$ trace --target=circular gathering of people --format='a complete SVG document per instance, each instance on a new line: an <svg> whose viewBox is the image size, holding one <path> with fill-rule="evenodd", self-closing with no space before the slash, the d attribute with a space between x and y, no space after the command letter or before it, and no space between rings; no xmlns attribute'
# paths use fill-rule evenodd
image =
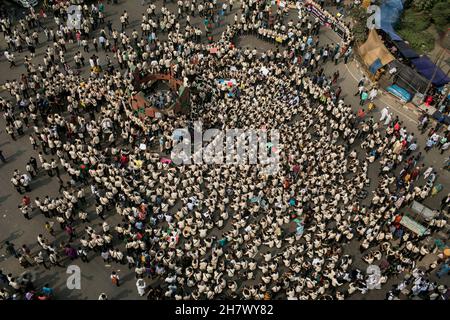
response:
<svg viewBox="0 0 450 320"><path fill-rule="evenodd" d="M70 21L76 16L68 11L71 1L48 1L49 5L39 12L31 10L15 24L6 16L0 22L8 48L5 54L11 68L17 67L16 55L24 50L26 71L20 78L3 83L8 96L1 99L0 108L6 123L6 131L13 141L24 136L30 141L35 154L22 169L15 169L10 185L23 197L18 209L31 224L33 213L42 214L46 221L37 236L37 254L8 242L5 249L25 268L40 265L47 269L59 267L66 260L78 260L87 263L98 256L113 266L127 265L134 272L138 295L153 299L346 299L357 293L367 294L374 278L365 269L372 264L380 268L378 281L382 286L392 277L415 271L406 281L415 285L410 294L428 292L433 299L448 299L448 287L424 279L433 272L444 278L448 273L448 258L440 252L427 273L417 270L417 263L427 255L436 252L436 245L428 243L431 235L446 228L445 212L450 204L450 194L443 199L425 235L417 235L400 224L401 208L435 195L438 176L435 168L425 166L414 135L387 108L376 118L363 110L357 112L342 99L338 71L327 75L325 64L347 63L352 54L353 37L347 26L314 2L308 3L346 31L339 43L323 44L318 34L324 22L311 15L302 2L286 1L281 5L262 0L226 1L178 0L174 11L143 1L140 30L132 29L127 11L122 12L117 30L108 19L108 8L117 4L98 2L76 5L81 20ZM279 159L277 170L269 174L258 165L241 163L177 165L167 160L176 142L172 134L179 128L192 128L194 121L202 121L204 128L228 129L278 130L280 134ZM142 117L129 105L130 97L138 93L137 78L150 74L170 74L190 90L190 113L168 117ZM44 299L58 295L47 284L41 289L10 274L1 276L0 299ZM32 182L44 174L59 182L59 194L33 198ZM250 35L272 44L272 49L263 52L239 45L239 38ZM112 285L120 287L122 280L116 267L109 276ZM403 282L385 296L392 300L406 289ZM360 96L370 84L365 76L358 85ZM35 56L35 48L43 42L47 48L42 56ZM56 242L54 235L66 232L65 242ZM219 83L219 79L233 79L232 87ZM286 18L291 9L300 13L295 19ZM99 293L98 300L108 300L107 293ZM83 77L82 68L88 63L89 73ZM376 96L376 88L371 88L369 101ZM219 34L213 33L219 26L225 30Z"/></svg>

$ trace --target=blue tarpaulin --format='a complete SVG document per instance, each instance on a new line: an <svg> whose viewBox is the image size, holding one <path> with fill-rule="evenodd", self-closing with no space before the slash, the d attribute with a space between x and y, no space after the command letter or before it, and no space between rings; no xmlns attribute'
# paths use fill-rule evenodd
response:
<svg viewBox="0 0 450 320"><path fill-rule="evenodd" d="M423 56L418 58L410 60L411 62L419 73L429 80L435 85L439 87L444 85L449 82L450 82L450 78L446 76L446 74L437 66L426 56Z"/></svg>
<svg viewBox="0 0 450 320"><path fill-rule="evenodd" d="M373 74L374 74L378 71L377 70L383 67L381 60L379 58L375 60L369 68L369 71Z"/></svg>
<svg viewBox="0 0 450 320"><path fill-rule="evenodd" d="M403 9L403 4L402 0L385 0L380 7L380 17L381 29L390 36L391 39L395 41L400 41L403 39L395 32L394 28L396 24L399 20Z"/></svg>
<svg viewBox="0 0 450 320"><path fill-rule="evenodd" d="M400 41L393 41L394 44L397 48L399 52L403 57L407 59L411 59L418 58L419 56L419 54L410 47L407 43L402 40Z"/></svg>
<svg viewBox="0 0 450 320"><path fill-rule="evenodd" d="M387 89L387 91L404 101L405 103L411 100L412 97L410 93L406 90L394 84L394 85L389 86Z"/></svg>

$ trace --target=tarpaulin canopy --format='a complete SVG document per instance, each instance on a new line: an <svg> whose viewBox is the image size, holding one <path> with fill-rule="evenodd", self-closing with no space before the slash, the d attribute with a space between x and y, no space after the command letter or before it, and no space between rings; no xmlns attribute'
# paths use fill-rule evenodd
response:
<svg viewBox="0 0 450 320"><path fill-rule="evenodd" d="M388 87L387 90L389 92L395 96L406 102L410 101L412 97L410 93L406 90L395 84Z"/></svg>
<svg viewBox="0 0 450 320"><path fill-rule="evenodd" d="M380 59L378 58L372 63L373 64L369 66L369 71L373 74L375 74L376 73L378 69L382 68L383 66Z"/></svg>
<svg viewBox="0 0 450 320"><path fill-rule="evenodd" d="M364 44L359 47L359 52L366 65L372 69L373 69L374 63L377 67L383 66L396 59L394 57L385 46L381 38L374 29L371 29L368 38Z"/></svg>
<svg viewBox="0 0 450 320"><path fill-rule="evenodd" d="M418 58L419 56L419 54L410 47L407 43L402 40L398 41L393 41L394 45L395 45L399 52L403 57L407 59L411 59Z"/></svg>
<svg viewBox="0 0 450 320"><path fill-rule="evenodd" d="M391 39L395 41L399 41L403 39L395 32L394 27L398 21L400 17L403 10L403 5L402 0L385 0L380 8L380 19L381 29L390 36Z"/></svg>
<svg viewBox="0 0 450 320"><path fill-rule="evenodd" d="M411 94L420 93L425 93L429 81L422 76L415 70L408 66L402 63L397 60L394 60L389 64L391 68L397 68L396 79L395 84L410 92Z"/></svg>
<svg viewBox="0 0 450 320"><path fill-rule="evenodd" d="M426 56L424 56L411 60L411 62L419 73L429 80L435 85L439 87L444 85L449 82L450 82L450 78L446 76L446 74Z"/></svg>

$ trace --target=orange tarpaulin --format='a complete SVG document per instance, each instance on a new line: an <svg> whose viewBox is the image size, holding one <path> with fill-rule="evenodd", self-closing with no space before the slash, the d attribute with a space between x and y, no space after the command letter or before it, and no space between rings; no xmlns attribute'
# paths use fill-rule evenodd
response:
<svg viewBox="0 0 450 320"><path fill-rule="evenodd" d="M367 66L370 66L379 58L383 66L395 60L395 58L384 45L384 44L381 38L377 33L375 29L372 29L369 33L368 40L367 38L366 42L359 47L359 52L364 61Z"/></svg>

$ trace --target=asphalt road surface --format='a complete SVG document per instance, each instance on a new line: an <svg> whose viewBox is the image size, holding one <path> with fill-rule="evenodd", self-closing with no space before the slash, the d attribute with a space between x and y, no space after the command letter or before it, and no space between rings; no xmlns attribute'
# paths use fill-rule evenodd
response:
<svg viewBox="0 0 450 320"><path fill-rule="evenodd" d="M7 240L15 244L17 248L26 243L35 253L38 248L36 242L37 234L46 232L44 227L45 217L35 212L31 221L25 220L17 207L23 197L17 193L9 181L15 168L25 172L25 166L31 155L37 158L37 152L32 150L27 133L14 143L5 131L5 124L1 116L0 123L0 147L9 162L0 165L0 246ZM37 286L47 283L54 288L57 299L97 299L101 292L106 293L110 299L144 299L138 296L135 284L134 271L128 269L127 265L105 265L101 257L90 255L90 263L83 263L79 259L74 262L81 268L81 289L69 290L66 285L67 278L66 267L72 263L64 260L65 267L48 270L43 268L25 269L34 274ZM323 66L326 74L332 75L335 70L339 70L340 76L338 83L343 91L341 96L357 110L359 99L353 96L358 82L362 74L354 60L345 65L341 63L336 66L330 61ZM387 94L379 94L375 101L377 108L371 115L378 120L380 110L386 105L390 106L391 111L401 119L409 131L415 132L421 151L427 139L417 131L417 113L404 107ZM111 20L115 28L120 29L119 17L126 9L130 17L130 25L127 30L128 35L135 28L140 31L140 20L145 7L141 6L141 0L121 0L118 5L106 5L106 21ZM444 188L439 195L427 199L424 204L432 208L438 208L441 198L449 192L450 173L441 169L443 161L448 154L440 155L438 150L433 149L426 155L425 162L426 166L432 166L437 169L439 183L443 184ZM45 174L41 172L38 178L31 183L32 192L28 195L32 198L48 196L58 197L58 185L56 179L51 179ZM0 83L4 84L5 80L17 79L25 70L22 61L26 51L21 54L15 53L17 67L11 69L3 54L0 57ZM0 268L6 273L20 274L25 271L18 263L17 259L5 256L5 249L0 247ZM243 36L238 45L242 47L256 48L261 52L275 46L251 36ZM365 295L353 295L352 299L383 299L386 291L396 279L392 279L382 290L372 291ZM320 34L321 43L336 43L340 39L330 28L322 27ZM364 264L359 257L358 245L355 243L346 249L347 253L354 255L357 266L365 268ZM112 269L118 271L123 284L118 288L112 285L109 276ZM46 45L41 31L41 43L37 49L34 61L42 61ZM377 165L372 165L370 172L370 180L376 180L378 169ZM64 233L57 231L56 242L67 241L67 237ZM225 17L226 22L231 21L239 6L235 5L233 12ZM68 44L69 56L78 50L75 44ZM99 223L91 205L90 216L92 223ZM0 50L6 49L4 38L0 36ZM288 18L296 21L298 15L292 10ZM216 29L214 34L218 36L224 29L225 22L221 27ZM117 217L107 218L110 225L119 221ZM165 5L174 13L175 3L170 3ZM100 62L104 61L105 56L103 52L98 52ZM201 24L200 20L196 17L192 23ZM45 25L55 25L49 18ZM1 91L2 96L9 98L7 92ZM156 1L159 9L163 1ZM62 175L63 180L67 181L67 176ZM82 73L87 74L87 66ZM92 204L94 199L87 198ZM74 64L71 58L68 63ZM25 133L30 132L28 128Z"/></svg>

